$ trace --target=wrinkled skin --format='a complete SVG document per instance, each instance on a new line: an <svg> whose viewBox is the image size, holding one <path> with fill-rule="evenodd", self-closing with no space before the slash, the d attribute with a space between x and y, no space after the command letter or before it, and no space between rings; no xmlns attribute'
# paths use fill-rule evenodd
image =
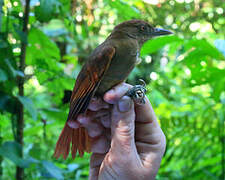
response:
<svg viewBox="0 0 225 180"><path fill-rule="evenodd" d="M149 100L145 97L146 104L142 105L134 104L130 98L123 95L133 86L123 83L118 85L104 95L104 101L100 99L94 98L91 101L86 114L78 116L78 121L88 130L88 134L95 139L92 143L92 154L90 162L90 173L89 180L109 180L113 179L124 180L150 180L155 178L160 165L161 160L165 150L166 142L165 137L159 125ZM70 126L76 128L77 125L69 122Z"/></svg>

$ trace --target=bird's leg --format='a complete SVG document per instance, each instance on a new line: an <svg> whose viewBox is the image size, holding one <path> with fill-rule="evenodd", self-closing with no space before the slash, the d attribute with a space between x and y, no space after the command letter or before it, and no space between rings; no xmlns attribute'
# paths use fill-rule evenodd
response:
<svg viewBox="0 0 225 180"><path fill-rule="evenodd" d="M138 80L142 82L142 85L135 85L134 87L127 91L125 95L129 96L130 97L134 100L134 102L141 105L141 104L145 104L145 95L146 91L147 91L145 82L142 79Z"/></svg>

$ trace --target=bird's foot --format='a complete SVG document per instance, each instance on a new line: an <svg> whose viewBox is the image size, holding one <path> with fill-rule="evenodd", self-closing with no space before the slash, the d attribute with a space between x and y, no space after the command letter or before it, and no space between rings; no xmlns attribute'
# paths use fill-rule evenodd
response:
<svg viewBox="0 0 225 180"><path fill-rule="evenodd" d="M144 80L140 79L139 81L143 84L141 85L135 85L134 87L127 91L125 95L129 96L130 97L134 100L134 102L140 105L143 104L145 104L145 94L147 90L146 88L146 84L145 84Z"/></svg>

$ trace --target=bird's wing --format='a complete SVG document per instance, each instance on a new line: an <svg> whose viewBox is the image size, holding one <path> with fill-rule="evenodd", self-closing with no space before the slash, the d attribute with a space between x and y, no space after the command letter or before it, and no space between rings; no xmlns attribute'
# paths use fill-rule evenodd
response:
<svg viewBox="0 0 225 180"><path fill-rule="evenodd" d="M78 76L71 98L70 103L70 111L67 120L75 121L79 113L84 113L88 106L91 99L98 87L105 73L109 67L115 53L115 48L111 47L104 47L100 52L91 57L88 61L83 67L81 71ZM57 142L54 154L55 158L59 158L62 153L65 160L69 154L70 148L70 144L72 141L72 145L71 149L72 153L72 158L75 158L78 149L78 151L81 158L85 151L90 152L91 139L88 135L87 131L82 127L75 129L69 127L67 123L66 123L61 133Z"/></svg>
<svg viewBox="0 0 225 180"><path fill-rule="evenodd" d="M93 58L89 60L84 66L79 74L75 85L72 94L70 102L70 111L68 116L68 120L76 120L78 114L83 113L85 112L88 106L90 101L98 87L105 73L110 65L111 61L112 60L115 53L115 47L111 47L107 46L109 47L105 47L94 57L90 57Z"/></svg>

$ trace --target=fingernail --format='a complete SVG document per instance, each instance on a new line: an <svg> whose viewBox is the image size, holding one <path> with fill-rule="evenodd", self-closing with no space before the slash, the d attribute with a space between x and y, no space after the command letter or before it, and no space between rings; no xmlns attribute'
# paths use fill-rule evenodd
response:
<svg viewBox="0 0 225 180"><path fill-rule="evenodd" d="M117 105L118 110L121 112L126 112L130 110L131 106L131 98L127 96L123 96L119 101Z"/></svg>
<svg viewBox="0 0 225 180"><path fill-rule="evenodd" d="M97 137L101 135L102 133L102 129L97 129L99 130L89 130L88 134L90 135L88 136L95 138L93 137Z"/></svg>

